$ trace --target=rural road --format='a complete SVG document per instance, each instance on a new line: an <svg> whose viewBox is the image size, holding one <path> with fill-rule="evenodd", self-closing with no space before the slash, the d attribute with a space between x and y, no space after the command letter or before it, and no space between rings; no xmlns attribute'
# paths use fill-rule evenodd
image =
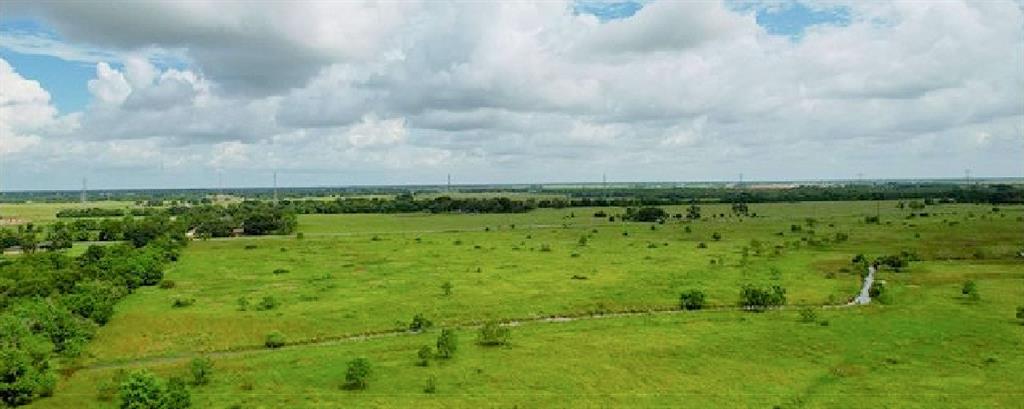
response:
<svg viewBox="0 0 1024 409"><path fill-rule="evenodd" d="M362 334L352 334L293 342L276 349L269 349L261 345L249 345L234 349L143 358L123 361L99 362L75 368L77 370L93 370L132 367L180 362L184 362L197 356L216 357L226 357L256 354L271 353L279 349L287 349L301 347L319 347L384 338L403 336L415 336L424 332L394 329ZM717 305L719 306L707 306L700 310L682 310L675 306L642 310L593 313L584 313L576 315L555 315L508 319L500 322L504 326L520 326L526 324L562 323L583 320L664 314L680 314L737 311L746 310L740 306ZM870 266L859 295L847 304L829 305L809 305L793 304L776 308L780 310L801 307L842 308L869 304L871 300L869 290L874 280L875 268ZM480 322L463 322L447 326L454 329L470 329L479 327L484 324Z"/></svg>

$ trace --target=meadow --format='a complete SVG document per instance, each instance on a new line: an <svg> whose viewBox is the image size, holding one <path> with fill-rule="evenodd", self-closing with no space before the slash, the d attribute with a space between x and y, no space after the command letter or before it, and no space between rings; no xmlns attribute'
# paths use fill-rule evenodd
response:
<svg viewBox="0 0 1024 409"><path fill-rule="evenodd" d="M300 215L298 235L194 240L164 275L173 288L144 287L124 300L81 357L66 363L55 396L35 401L31 407L116 407L117 401L103 400L97 390L120 370L146 368L163 375L183 374L192 357L210 356L216 368L210 384L192 390L195 407L606 407L610 406L725 407L1015 407L1023 398L1024 328L1014 317L1014 309L1024 303L1024 207L945 204L926 207L927 217L912 217L894 201L750 204L751 218L733 215L728 205L702 205L702 219L691 222L670 218L665 224L611 221L594 213L619 214L622 208L541 209L519 214ZM917 255L908 269L878 273L889 289L885 300L866 306L844 306L860 288L862 273L849 261L859 253L871 258L903 252ZM735 310L740 287L747 283L785 286L789 307L761 314ZM417 348L433 344L440 328L455 328L461 343L455 357L423 367L415 365ZM512 343L498 348L475 345L476 327L486 321L509 322ZM375 369L364 391L341 390L348 360L366 356ZM679 293L693 288L706 292L708 310L679 312ZM406 331L417 313L433 321L433 328L420 332ZM976 281L981 299L966 300L959 289L965 280ZM266 335L277 330L286 338L282 349L265 349ZM807 321L799 306L810 306L817 316ZM685 206L667 206L669 214L686 213ZM423 393L428 378L434 379L435 393Z"/></svg>

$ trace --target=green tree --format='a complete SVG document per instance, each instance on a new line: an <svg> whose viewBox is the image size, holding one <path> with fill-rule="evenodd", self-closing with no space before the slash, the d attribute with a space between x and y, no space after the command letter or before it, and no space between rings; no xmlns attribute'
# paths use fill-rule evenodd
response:
<svg viewBox="0 0 1024 409"><path fill-rule="evenodd" d="M189 367L192 378L192 385L204 385L208 383L213 370L213 365L210 359L206 357L199 357L192 359Z"/></svg>
<svg viewBox="0 0 1024 409"><path fill-rule="evenodd" d="M963 283L961 291L964 296L973 301L980 300L980 294L977 287L976 283L972 280L968 280Z"/></svg>
<svg viewBox="0 0 1024 409"><path fill-rule="evenodd" d="M692 289L683 292L680 296L680 308L684 310L701 310L705 304L705 294L702 290Z"/></svg>
<svg viewBox="0 0 1024 409"><path fill-rule="evenodd" d="M186 409L191 408L191 396L189 391L186 386L186 382L182 379L178 377L173 377L168 382L163 398L163 405L160 409Z"/></svg>
<svg viewBox="0 0 1024 409"><path fill-rule="evenodd" d="M126 380L121 384L120 391L120 409L162 409L164 406L164 397L165 391L162 382L153 374L145 370L141 370L129 374Z"/></svg>
<svg viewBox="0 0 1024 409"><path fill-rule="evenodd" d="M454 354L457 349L457 335L452 329L442 329L440 334L436 342L437 356L443 359L449 359L454 356Z"/></svg>
<svg viewBox="0 0 1024 409"><path fill-rule="evenodd" d="M496 346L508 344L510 337L510 328L492 321L484 324L479 330L477 342L479 345L490 346Z"/></svg>
<svg viewBox="0 0 1024 409"><path fill-rule="evenodd" d="M742 287L740 294L740 305L745 309L758 312L774 307L782 306L786 304L786 290L782 287L778 285L773 285L769 287L759 287L749 284L747 284Z"/></svg>
<svg viewBox="0 0 1024 409"><path fill-rule="evenodd" d="M409 326L409 330L419 332L431 328L434 324L422 314L416 314L410 324Z"/></svg>
<svg viewBox="0 0 1024 409"><path fill-rule="evenodd" d="M372 373L372 369L368 359L360 357L361 358L356 358L348 362L345 378L345 385L346 389L365 389L367 386L368 380Z"/></svg>
<svg viewBox="0 0 1024 409"><path fill-rule="evenodd" d="M422 366L428 366L431 358L433 357L433 351L430 346L424 345L418 350L417 355L418 358L417 365Z"/></svg>

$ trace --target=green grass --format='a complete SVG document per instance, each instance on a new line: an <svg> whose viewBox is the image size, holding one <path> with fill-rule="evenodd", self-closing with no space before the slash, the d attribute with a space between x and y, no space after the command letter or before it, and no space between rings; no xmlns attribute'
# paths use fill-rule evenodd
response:
<svg viewBox="0 0 1024 409"><path fill-rule="evenodd" d="M675 221L662 225L614 222L591 216L597 209L546 209L514 215L312 215L299 217L303 237L266 237L193 242L165 276L178 284L174 289L143 288L125 300L76 365L91 366L62 381L54 398L40 400L36 407L114 406L95 401L96 385L122 363L148 367L165 374L183 373L183 360L198 353L213 353L217 367L213 384L193 391L198 407L407 407L549 406L838 407L1013 407L1020 397L1024 327L1013 321L1013 309L1024 302L1024 264L1013 256L1024 247L1023 208L964 205L929 206L930 217L908 219L891 201L750 205L757 218L711 218L712 213L729 213L726 205L703 206L704 220L687 224ZM472 329L464 329L457 359L426 368L414 366L416 349L435 340L436 331L352 342L295 345L351 335L404 328L416 313L423 313L438 326L465 326L476 322L599 312L674 308L681 290L704 289L711 305L734 305L742 283L778 283L787 288L790 304L844 303L859 287L859 271L840 272L858 252L873 257L904 251L916 252L924 259L905 273L882 272L879 278L890 284L893 304L823 310L817 314L831 325L799 324L796 309L759 314L725 311L606 318L560 323L526 323L513 329L513 344L503 349L472 346ZM367 391L341 391L346 361L359 355L371 359L377 370ZM268 311L238 311L239 296L254 304L266 295L275 297L281 306ZM266 333L280 330L292 345L272 352L261 348ZM966 278L978 282L982 301L969 302L959 297L959 287ZM438 394L425 396L421 389L429 374L437 377ZM809 244L841 232L850 236L844 243ZM171 308L174 297L195 298L191 307ZM864 224L864 216L881 213L882 225ZM451 281L454 293L444 297L440 285ZM755 240L765 249L760 256L750 250ZM803 225L801 233L790 232L791 224Z"/></svg>
<svg viewBox="0 0 1024 409"><path fill-rule="evenodd" d="M57 220L56 213L63 209L96 208L127 208L136 207L134 202L120 201L94 201L96 202L78 203L0 203L0 218L5 219L13 218L18 220L23 223L29 223L44 224L51 223ZM65 219L66 222L74 219Z"/></svg>

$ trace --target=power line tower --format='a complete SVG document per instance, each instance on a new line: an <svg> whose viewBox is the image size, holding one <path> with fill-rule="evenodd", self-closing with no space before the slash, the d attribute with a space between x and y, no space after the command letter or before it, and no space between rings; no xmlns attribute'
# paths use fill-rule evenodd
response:
<svg viewBox="0 0 1024 409"><path fill-rule="evenodd" d="M965 184L969 186L971 183L971 170L969 169L965 169Z"/></svg>
<svg viewBox="0 0 1024 409"><path fill-rule="evenodd" d="M277 171L273 171L273 204L277 204L278 200L277 179Z"/></svg>
<svg viewBox="0 0 1024 409"><path fill-rule="evenodd" d="M447 183L446 192L450 193L451 191L451 175L449 172L447 175Z"/></svg>
<svg viewBox="0 0 1024 409"><path fill-rule="evenodd" d="M84 204L85 203L87 202L87 179L83 177L82 182L82 186L80 194L80 202Z"/></svg>

